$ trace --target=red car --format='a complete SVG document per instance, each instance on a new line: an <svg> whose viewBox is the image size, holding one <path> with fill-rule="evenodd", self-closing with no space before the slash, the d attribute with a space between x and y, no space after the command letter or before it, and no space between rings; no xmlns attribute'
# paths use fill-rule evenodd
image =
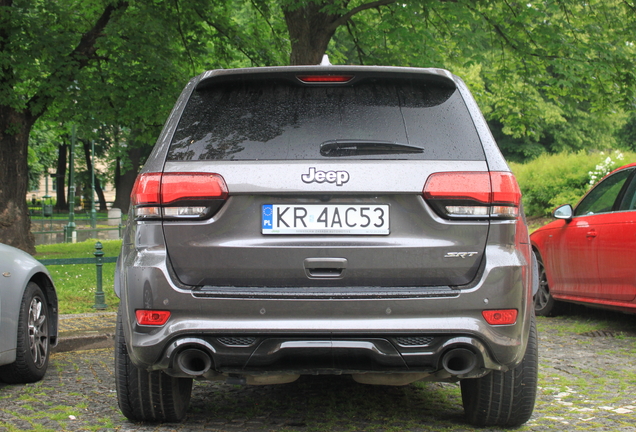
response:
<svg viewBox="0 0 636 432"><path fill-rule="evenodd" d="M632 313L636 312L636 162L619 168L608 175L585 195L574 209L569 204L558 207L553 214L556 220L537 230L530 237L539 265L539 289L535 296L535 310L537 315L547 316L557 313L560 300Z"/></svg>

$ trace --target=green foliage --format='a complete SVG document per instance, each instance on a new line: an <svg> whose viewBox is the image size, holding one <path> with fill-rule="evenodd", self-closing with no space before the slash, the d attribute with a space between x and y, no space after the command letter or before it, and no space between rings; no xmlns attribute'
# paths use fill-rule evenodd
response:
<svg viewBox="0 0 636 432"><path fill-rule="evenodd" d="M636 17L632 4L621 0L564 0L556 2L513 2L461 0L408 0L404 2L360 0L197 0L187 1L16 0L0 7L0 113L12 109L33 120L46 113L35 126L39 133L46 130L45 123L61 125L78 124L78 137L97 140L96 153L110 155L110 177L136 169L154 142L177 96L189 78L207 69L288 64L293 45L284 12L301 8L336 18L321 27L311 16L302 36L327 35L332 62L342 64L371 64L446 68L466 77L507 159L522 162L546 153L595 149L636 148L629 126L617 137L615 132L626 124L624 109L631 109L636 95L636 47L633 40ZM16 155L16 159L29 157L32 182L50 164L51 143L64 142L62 130L45 141L32 140L30 153ZM0 184L8 169L0 169ZM315 52L319 44L306 48ZM22 159L3 163L24 163ZM108 20L98 19L108 12ZM9 124L4 131L14 131Z"/></svg>
<svg viewBox="0 0 636 432"><path fill-rule="evenodd" d="M281 12L275 3L236 0L225 2L197 0L189 2L145 2L131 1L125 11L110 23L96 43L98 56L81 70L71 86L57 96L45 115L35 126L37 131L52 122L66 125L53 140L59 142L66 141L70 124L77 125L77 136L82 139L95 140L97 156L107 156L108 178L101 179L115 182L116 168L122 174L137 167L131 160L131 149L140 149L143 163L181 91L190 78L208 69L285 64L288 54L285 50L284 27L280 21L273 23L272 19ZM78 157L76 163L81 172L83 163Z"/></svg>
<svg viewBox="0 0 636 432"><path fill-rule="evenodd" d="M328 48L333 62L446 68L467 79L507 159L524 162L546 152L617 148L614 131L622 126L625 117L620 106L631 102L636 82L633 63L636 56L632 29L636 15L621 0L595 0L584 3L574 1L529 3L413 0L359 11L338 28ZM97 44L97 60L83 68L74 84L58 95L52 118L79 123L79 137L98 140L98 148L110 148L110 157L119 159L123 172L129 168L128 151L131 146L151 146L180 90L188 79L206 69L287 64L291 47L282 10L296 10L307 2L296 0L233 0L225 2L198 0L190 2L132 2L107 28ZM16 25L31 29L24 34L37 35L37 45L24 36L15 40L29 49L19 57L43 70L30 80L22 80L21 90L31 83L37 88L39 81L57 67L61 52L70 51L78 35L70 29L82 28L74 14L63 15L68 2L30 2L34 7L18 17ZM364 0L341 3L334 0L315 1L327 12L342 15L368 3ZM84 4L82 22L88 22L100 12L100 2ZM35 31L44 21L49 27Z"/></svg>
<svg viewBox="0 0 636 432"><path fill-rule="evenodd" d="M38 189L41 175L47 175L49 168L54 167L56 163L59 140L59 136L67 132L57 124L44 120L39 122L39 127L33 129L29 137L28 159L29 175L29 190Z"/></svg>
<svg viewBox="0 0 636 432"><path fill-rule="evenodd" d="M489 123L504 155L510 160L520 162L530 160L543 153L620 148L614 132L625 123L624 108L632 106L636 81L634 62L636 51L633 41L635 13L626 3L619 0L540 2L507 2L459 0L453 2L437 1L408 1L359 13L337 32L328 50L339 61L347 63L378 64L425 67L443 67L466 79Z"/></svg>
<svg viewBox="0 0 636 432"><path fill-rule="evenodd" d="M626 59L635 54L628 28L635 15L621 1L597 1L585 3L551 2L519 4L512 8L509 3L485 3L475 7L479 14L500 35L480 53L473 53L486 67L482 73L488 97L480 100L482 106L487 105L486 116L505 156L510 160L520 162L532 159L545 152L552 153L567 151L612 149L619 147L614 133L626 120L621 107L629 106L633 92L631 71L625 76L613 73L624 66L619 57ZM607 30L601 38L592 34L602 28Z"/></svg>
<svg viewBox="0 0 636 432"><path fill-rule="evenodd" d="M529 216L549 216L554 208L563 204L576 204L591 186L590 182L598 181L599 174L603 175L608 172L603 166L607 163L608 155L603 153L588 153L584 151L574 153L544 154L530 162L524 164L510 163L511 168L517 178L522 192L525 212ZM613 161L612 169L636 160L636 153L623 153L623 160L619 163Z"/></svg>
<svg viewBox="0 0 636 432"><path fill-rule="evenodd" d="M90 52L74 51L83 36L105 11L104 2L100 0L84 0L79 8L75 1L22 0L13 2L12 6L3 6L0 34L7 37L1 41L0 60L2 67L2 90L0 94L0 104L22 109L27 108L34 114L39 115L48 108L49 103L55 98L66 92L77 70Z"/></svg>
<svg viewBox="0 0 636 432"><path fill-rule="evenodd" d="M636 150L636 112L632 112L624 125L618 130L617 134L617 138L620 144L621 148L632 150Z"/></svg>

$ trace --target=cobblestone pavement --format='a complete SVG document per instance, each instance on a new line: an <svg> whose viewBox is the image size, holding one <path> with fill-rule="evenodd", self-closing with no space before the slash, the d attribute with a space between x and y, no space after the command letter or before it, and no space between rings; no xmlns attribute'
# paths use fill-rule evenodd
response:
<svg viewBox="0 0 636 432"><path fill-rule="evenodd" d="M0 385L0 432L25 430L168 431L412 431L472 431L464 422L459 387L455 384L416 384L403 387L367 386L355 383L346 377L304 377L291 385L243 387L196 381L187 418L183 423L158 425L131 423L123 417L117 407L113 370L113 349L99 349L56 353L52 356L48 374L42 382L28 385ZM540 343L540 386L535 412L531 420L517 431L636 431L636 321L634 316L615 314L610 320L610 329L589 330L589 321L583 316L539 319ZM624 324L628 323L626 331L615 331Z"/></svg>

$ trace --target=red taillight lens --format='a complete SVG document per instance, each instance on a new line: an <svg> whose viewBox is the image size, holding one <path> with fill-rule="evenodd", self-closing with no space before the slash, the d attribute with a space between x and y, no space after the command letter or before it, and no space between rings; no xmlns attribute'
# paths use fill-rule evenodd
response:
<svg viewBox="0 0 636 432"><path fill-rule="evenodd" d="M428 199L439 199L444 200L448 199L457 200L468 200L475 201L486 204L490 202L491 187L489 174L486 172L444 172L433 174L428 178L424 188L424 196Z"/></svg>
<svg viewBox="0 0 636 432"><path fill-rule="evenodd" d="M482 311L482 314L487 323L491 325L511 325L516 323L518 312L516 309L506 309L502 310L488 310Z"/></svg>
<svg viewBox="0 0 636 432"><path fill-rule="evenodd" d="M220 175L211 173L144 173L137 177L131 196L131 202L135 209L135 218L202 218L210 215L212 210L217 210L228 196L228 191L226 183Z"/></svg>
<svg viewBox="0 0 636 432"><path fill-rule="evenodd" d="M156 205L160 204L161 173L146 173L138 176L134 184L131 194L131 203L133 206L142 205Z"/></svg>
<svg viewBox="0 0 636 432"><path fill-rule="evenodd" d="M513 174L508 172L491 172L490 176L492 188L492 204L498 204L518 207L521 201L521 193L517 182Z"/></svg>
<svg viewBox="0 0 636 432"><path fill-rule="evenodd" d="M345 83L351 81L354 77L350 75L300 75L296 77L301 81L305 83Z"/></svg>
<svg viewBox="0 0 636 432"><path fill-rule="evenodd" d="M228 194L227 187L222 177L217 174L197 173L165 173L162 178L161 187L161 203L164 205L172 204L178 201L196 201L208 199L226 199Z"/></svg>
<svg viewBox="0 0 636 432"><path fill-rule="evenodd" d="M519 214L519 208L521 197L520 189L512 173L508 172L441 172L430 175L423 189L424 197L435 209L441 215L445 217L470 218L483 218L487 217L504 218L516 218Z"/></svg>
<svg viewBox="0 0 636 432"><path fill-rule="evenodd" d="M169 319L171 314L170 311L152 310L138 310L135 312L137 321L139 325L160 326L164 325Z"/></svg>

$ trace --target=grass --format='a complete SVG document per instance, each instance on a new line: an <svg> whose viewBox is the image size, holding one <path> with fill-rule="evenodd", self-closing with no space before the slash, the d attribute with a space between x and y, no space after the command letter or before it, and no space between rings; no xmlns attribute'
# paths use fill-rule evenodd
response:
<svg viewBox="0 0 636 432"><path fill-rule="evenodd" d="M58 296L60 314L70 314L94 312L96 284L96 266L92 264L74 264L70 265L55 265L47 266L55 284ZM57 259L94 257L96 239L93 239L78 243L66 243L36 246L36 259ZM108 306L107 311L116 311L119 301L114 292L114 279L115 263L103 264L102 271L102 288L105 294L105 302ZM121 247L121 240L100 240L103 246L104 256L112 257L118 255Z"/></svg>
<svg viewBox="0 0 636 432"><path fill-rule="evenodd" d="M586 306L564 303L558 316L549 318L539 317L537 321L539 325L553 321L561 321L560 331L578 334L582 334L595 331L607 331L615 333L615 336L619 338L630 337L636 337L636 321L632 319L634 315L609 310L605 310Z"/></svg>

